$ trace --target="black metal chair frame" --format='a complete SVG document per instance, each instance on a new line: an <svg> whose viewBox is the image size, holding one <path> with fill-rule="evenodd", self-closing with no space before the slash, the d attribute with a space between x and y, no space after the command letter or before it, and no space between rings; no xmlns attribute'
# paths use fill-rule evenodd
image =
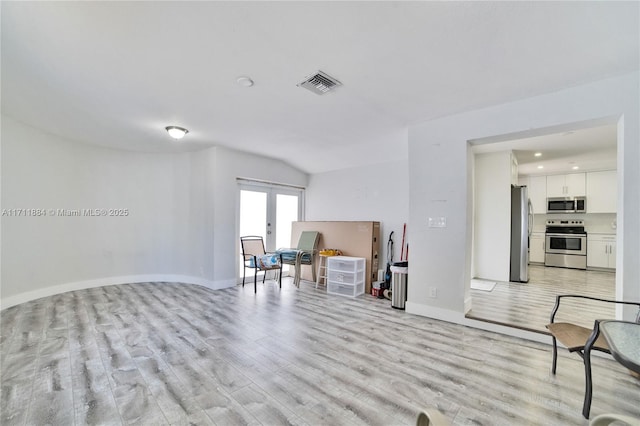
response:
<svg viewBox="0 0 640 426"><path fill-rule="evenodd" d="M264 239L260 236L243 236L245 237L240 237L244 267L243 268L243 278L242 285L244 288L247 268L254 269L254 293L257 293L257 275L258 271L264 271L263 280L263 285L266 278L266 272L272 270L277 271L279 287L281 289L282 277L282 255L278 255L278 265L276 266L267 268L261 267L258 261L259 257L266 255L275 255L275 253L266 253L264 245ZM255 244L259 241L262 249L262 253L247 253L245 246L245 242L252 242Z"/></svg>
<svg viewBox="0 0 640 426"><path fill-rule="evenodd" d="M590 354L592 350L596 350L611 354L609 348L597 346L595 344L600 334L599 324L602 319L596 319L593 328L589 337L581 347L567 348L571 352L576 352L583 360L585 368L585 394L582 414L587 420L589 417L592 398L592 375ZM639 308L635 323L640 323L640 302L632 302L612 300L580 295L557 295L555 304L550 317L550 324L554 323L555 317L560 307L561 298L576 298L616 304L637 306ZM552 370L552 374L556 375L557 357L557 338L552 334L553 353Z"/></svg>

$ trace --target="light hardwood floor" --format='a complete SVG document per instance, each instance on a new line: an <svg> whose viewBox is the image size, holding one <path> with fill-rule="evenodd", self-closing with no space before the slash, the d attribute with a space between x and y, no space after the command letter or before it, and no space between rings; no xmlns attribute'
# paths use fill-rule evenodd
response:
<svg viewBox="0 0 640 426"><path fill-rule="evenodd" d="M588 425L581 415L584 382L582 361L564 351L560 353L557 377L550 374L551 346L417 316L390 308L390 302L365 295L353 299L329 295L304 280L298 290L287 278L280 290L272 280L260 286L256 295L251 286L214 291L198 286L169 283L146 283L103 287L66 293L15 306L1 311L0 364L2 378L1 425L165 424L274 425L411 425L422 408L437 408L456 425ZM640 417L640 382L612 359L595 358L592 415L611 412Z"/></svg>
<svg viewBox="0 0 640 426"><path fill-rule="evenodd" d="M565 294L576 294L608 299L615 299L615 273L604 271L591 271L530 265L530 281L526 283L497 282L493 291L471 290L472 309L467 313L467 317L516 327L538 332L546 333L545 325L549 323L550 314L555 302L556 295ZM591 328L595 319L615 318L615 309L613 304L588 301L563 301L555 320L571 322Z"/></svg>

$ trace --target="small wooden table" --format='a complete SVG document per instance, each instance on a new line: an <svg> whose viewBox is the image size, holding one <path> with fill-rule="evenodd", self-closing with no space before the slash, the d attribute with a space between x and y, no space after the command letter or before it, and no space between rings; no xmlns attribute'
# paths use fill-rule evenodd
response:
<svg viewBox="0 0 640 426"><path fill-rule="evenodd" d="M640 374L640 323L624 321L608 320L596 320L593 331L584 348L585 378L585 397L583 407L583 417L589 418L590 407L592 396L592 382L590 362L590 350L601 332L609 346L610 351L614 359L630 370Z"/></svg>

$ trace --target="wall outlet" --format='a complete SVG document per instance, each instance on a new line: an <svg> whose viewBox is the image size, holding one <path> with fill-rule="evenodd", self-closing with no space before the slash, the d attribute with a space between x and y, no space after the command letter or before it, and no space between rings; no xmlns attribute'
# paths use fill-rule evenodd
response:
<svg viewBox="0 0 640 426"><path fill-rule="evenodd" d="M439 290L435 287L429 287L429 297L432 298L437 298L437 290Z"/></svg>

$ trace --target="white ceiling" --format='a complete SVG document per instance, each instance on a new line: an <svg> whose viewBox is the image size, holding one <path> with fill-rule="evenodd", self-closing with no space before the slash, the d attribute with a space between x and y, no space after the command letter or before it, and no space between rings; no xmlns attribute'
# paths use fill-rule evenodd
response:
<svg viewBox="0 0 640 426"><path fill-rule="evenodd" d="M518 175L544 175L571 172L580 172L617 169L617 124L609 124L585 127L535 136L509 139L503 141L476 145L472 148L476 154L493 152L512 151L518 162ZM536 153L542 154L536 157Z"/></svg>
<svg viewBox="0 0 640 426"><path fill-rule="evenodd" d="M403 159L407 156L407 126L430 119L549 92L639 69L639 3L629 2L2 2L2 112L20 121L73 140L122 149L170 152L224 146L279 158L309 173ZM306 75L322 70L344 83L335 92L319 96L296 86ZM163 128L168 125L186 126L191 132L180 143L169 139ZM244 74L256 82L252 88L239 87L234 81Z"/></svg>

